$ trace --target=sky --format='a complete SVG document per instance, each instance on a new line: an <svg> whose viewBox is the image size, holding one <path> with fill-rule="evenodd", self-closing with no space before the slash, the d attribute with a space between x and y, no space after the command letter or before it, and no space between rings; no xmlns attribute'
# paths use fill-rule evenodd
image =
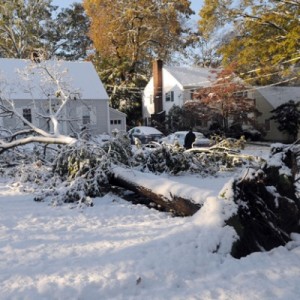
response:
<svg viewBox="0 0 300 300"><path fill-rule="evenodd" d="M57 5L63 7L67 7L74 2L77 2L73 0L54 0L52 1L53 5ZM191 2L191 6L194 11L195 11L196 15L198 15L198 13L203 3L203 1L201 0L192 0ZM80 0L76 1L79 2Z"/></svg>

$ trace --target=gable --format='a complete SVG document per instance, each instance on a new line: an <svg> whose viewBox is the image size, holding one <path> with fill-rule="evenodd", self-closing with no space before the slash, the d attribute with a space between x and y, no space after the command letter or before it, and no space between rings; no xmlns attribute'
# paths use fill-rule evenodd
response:
<svg viewBox="0 0 300 300"><path fill-rule="evenodd" d="M41 77L41 72L34 68L35 63L30 60L18 59L12 59L0 58L0 93L5 91L5 96L15 100L20 99L24 100L29 99L48 99L47 94L54 94L58 87L53 84L45 81L46 76ZM63 87L76 96L77 94L81 99L98 100L107 100L108 96L104 87L92 63L88 62L60 61L51 60L41 62L39 66L45 65L45 66L59 77ZM28 70L26 77L20 73L24 73L24 70Z"/></svg>
<svg viewBox="0 0 300 300"><path fill-rule="evenodd" d="M191 67L175 67L167 66L163 68L168 71L184 88L193 87L201 87L210 86L216 79L216 69L201 68Z"/></svg>
<svg viewBox="0 0 300 300"><path fill-rule="evenodd" d="M300 87L281 87L276 86L272 87L258 88L257 92L261 94L269 103L273 108L276 108L282 104L286 103L290 100L294 100L296 102L300 101Z"/></svg>

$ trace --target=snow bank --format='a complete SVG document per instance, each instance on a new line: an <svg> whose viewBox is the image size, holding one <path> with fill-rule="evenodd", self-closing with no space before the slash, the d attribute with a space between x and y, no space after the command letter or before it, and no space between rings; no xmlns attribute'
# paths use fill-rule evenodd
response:
<svg viewBox="0 0 300 300"><path fill-rule="evenodd" d="M295 234L294 239L286 248L282 247L265 253L255 253L239 260L234 259L226 253L234 237L234 233L230 227L223 227L224 207L221 201L213 196L209 197L200 212L189 218L173 218L166 214L139 205L135 206L111 195L96 199L94 208L80 209L67 207L51 207L46 202L38 203L32 201L32 196L13 192L12 187L2 182L0 192L0 287L2 300L79 299L88 300L105 299L137 299L175 299L228 300L258 299L263 300L284 299L297 300L300 293L300 236Z"/></svg>

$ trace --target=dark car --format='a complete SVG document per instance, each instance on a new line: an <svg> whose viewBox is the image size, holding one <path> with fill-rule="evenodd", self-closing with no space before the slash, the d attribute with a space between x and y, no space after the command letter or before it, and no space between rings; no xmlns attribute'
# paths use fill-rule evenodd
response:
<svg viewBox="0 0 300 300"><path fill-rule="evenodd" d="M250 126L244 125L236 125L230 127L228 132L226 132L226 136L228 137L235 138L239 139L241 136L244 136L246 140L257 141L261 139L262 137L262 135L260 131L249 125Z"/></svg>
<svg viewBox="0 0 300 300"><path fill-rule="evenodd" d="M129 136L132 144L136 143L135 142L134 139L137 138L141 141L142 144L146 144L152 141L158 141L164 136L163 133L156 129L157 128L146 126L138 126L129 130L128 133Z"/></svg>

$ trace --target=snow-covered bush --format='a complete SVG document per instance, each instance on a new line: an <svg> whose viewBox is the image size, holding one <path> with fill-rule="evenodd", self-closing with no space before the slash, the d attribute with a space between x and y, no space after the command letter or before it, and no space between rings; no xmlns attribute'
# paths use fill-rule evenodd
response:
<svg viewBox="0 0 300 300"><path fill-rule="evenodd" d="M209 161L208 157L203 153L193 153L185 150L183 147L166 144L160 144L162 145L157 145L157 147L153 149L139 149L134 153L132 165L137 169L145 172L160 173L167 173L173 175L181 173L198 173L204 175L211 174L211 175L215 173L217 169L212 166Z"/></svg>
<svg viewBox="0 0 300 300"><path fill-rule="evenodd" d="M58 174L67 184L65 188L66 191L61 193L63 202L85 202L88 197L94 197L102 195L105 190L106 192L110 174L111 161L107 152L97 144L80 141L71 146L65 146L61 151L53 165L53 170L54 174Z"/></svg>
<svg viewBox="0 0 300 300"><path fill-rule="evenodd" d="M39 188L52 177L52 172L50 167L46 166L39 160L33 163L20 163L12 167L3 169L1 175L9 180L13 178L14 185L19 187L22 191L33 191Z"/></svg>
<svg viewBox="0 0 300 300"><path fill-rule="evenodd" d="M72 145L63 147L53 164L53 178L58 176L62 181L60 185L52 185L50 180L36 197L37 202L49 198L54 205L59 205L63 203L76 203L89 205L93 205L92 198L103 195L109 191L109 182L111 175L111 169L114 164L128 165L131 159L131 148L129 139L125 136L121 134L104 143L89 142L81 140Z"/></svg>
<svg viewBox="0 0 300 300"><path fill-rule="evenodd" d="M225 138L221 136L215 135L210 138L215 142L215 148L223 148L233 150L244 149L245 147L246 141L244 136L240 136L242 137L238 139L232 138Z"/></svg>
<svg viewBox="0 0 300 300"><path fill-rule="evenodd" d="M197 173L203 176L211 175L215 175L218 171L229 170L239 167L249 165L260 165L262 161L251 156L242 155L239 149L243 149L246 141L242 138L240 139L228 139L221 141L217 144L209 148L194 148L187 150L178 145L161 144L155 143L153 144L154 148L145 147L134 152L131 165L135 168L141 171L157 173L166 173L174 175L185 172L186 173Z"/></svg>
<svg viewBox="0 0 300 300"><path fill-rule="evenodd" d="M127 134L121 133L115 133L115 137L113 138L109 141L103 144L103 150L108 154L110 159L112 163L128 165L130 165L132 156L132 149L130 140Z"/></svg>

